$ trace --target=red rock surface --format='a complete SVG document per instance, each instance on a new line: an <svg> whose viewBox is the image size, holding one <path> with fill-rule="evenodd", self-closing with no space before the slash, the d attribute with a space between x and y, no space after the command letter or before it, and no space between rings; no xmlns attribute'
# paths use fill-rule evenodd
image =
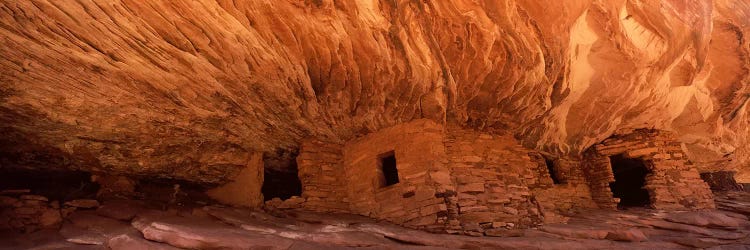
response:
<svg viewBox="0 0 750 250"><path fill-rule="evenodd" d="M704 168L737 168L748 161L748 44L745 36L750 28L750 3L735 0L661 1L584 0L564 1L509 0L505 1L211 1L56 1L50 0L28 1L2 0L0 4L0 122L4 166L16 164L174 177L208 183L225 182L243 167L251 152L296 147L303 136L342 140L413 119L424 118L485 130L506 130L523 140L526 146L559 155L575 155L621 129L652 128L677 131L691 159ZM738 179L750 182L750 175L739 173Z"/></svg>
<svg viewBox="0 0 750 250"><path fill-rule="evenodd" d="M22 234L0 230L0 248L17 249L206 249L352 249L356 248L373 249L516 249L687 249L700 248L723 249L745 249L749 244L750 222L746 217L750 212L725 207L720 210L708 210L696 212L675 212L637 208L622 211L590 210L574 214L566 224L549 224L537 229L510 230L498 229L481 236L435 234L404 228L389 223L355 215L318 213L297 210L277 211L276 216L267 213L245 209L210 206L190 208L186 207L175 207L165 210L155 210L146 205L132 203L132 207L138 207L139 213L131 220L120 221L99 216L92 211L75 211L64 223L61 230L43 230L28 234ZM741 206L749 201L748 193L722 193L721 203ZM121 207L127 214L131 207Z"/></svg>

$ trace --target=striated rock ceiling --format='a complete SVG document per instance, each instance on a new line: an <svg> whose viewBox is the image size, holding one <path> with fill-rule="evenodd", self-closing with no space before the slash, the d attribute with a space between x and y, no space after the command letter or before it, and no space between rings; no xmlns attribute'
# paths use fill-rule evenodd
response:
<svg viewBox="0 0 750 250"><path fill-rule="evenodd" d="M0 104L1 162L39 167L57 167L171 177L206 182L222 182L244 164L250 152L294 148L302 137L316 137L342 140L419 117L455 123L485 131L509 131L527 146L557 155L575 155L619 130L653 128L676 131L693 161L705 168L742 166L750 158L747 102L750 95L748 74L750 45L744 35L750 33L750 2L733 0L582 0L550 1L526 0L427 0L417 1L395 0L290 0L268 1L206 0L183 1L99 0L0 0Z"/></svg>

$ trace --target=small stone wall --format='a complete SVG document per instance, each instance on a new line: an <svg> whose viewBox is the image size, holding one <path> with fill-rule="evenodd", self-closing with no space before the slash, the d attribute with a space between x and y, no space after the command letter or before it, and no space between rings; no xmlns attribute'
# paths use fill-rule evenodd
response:
<svg viewBox="0 0 750 250"><path fill-rule="evenodd" d="M350 206L349 195L346 190L346 184L347 180L345 174L342 161L343 156L341 144L332 142L326 142L318 140L309 140L302 143L300 148L300 152L297 158L298 175L302 184L302 196L305 200L303 207L309 210L317 211L350 212Z"/></svg>
<svg viewBox="0 0 750 250"><path fill-rule="evenodd" d="M443 143L443 126L428 120L419 120L388 128L348 142L344 146L343 161L348 182L346 188L350 198L352 212L404 225L410 227L428 229L442 228L447 218L447 209L443 193L453 188L447 177L447 169L443 161L445 154ZM380 157L387 152L393 152L396 158L399 182L390 186L383 186L383 174L380 170Z"/></svg>
<svg viewBox="0 0 750 250"><path fill-rule="evenodd" d="M539 165L540 179L539 184L531 189L533 196L542 208L542 213L545 223L551 223L562 222L567 219L560 215L569 214L584 209L589 209L598 207L592 198L592 194L584 174L581 161L576 159L559 159L553 160L554 168L561 183L559 184L554 184L549 176L544 158L540 155L534 153L530 153L534 161Z"/></svg>
<svg viewBox="0 0 750 250"><path fill-rule="evenodd" d="M256 152L251 154L245 166L236 176L232 177L231 181L223 185L207 191L206 194L210 197L222 203L237 206L253 208L260 207L263 203L263 196L261 192L263 180L264 168L263 157L262 153Z"/></svg>
<svg viewBox="0 0 750 250"><path fill-rule="evenodd" d="M463 230L474 231L483 231L487 229L503 227L528 227L538 224L542 221L538 206L532 199L532 193L528 186L537 186L539 179L538 165L528 156L530 151L520 147L512 137L506 136L495 136L457 128L452 128L449 132L445 142L448 154L451 173L456 182L457 192L458 219Z"/></svg>
<svg viewBox="0 0 750 250"><path fill-rule="evenodd" d="M58 228L62 222L61 207L59 201L50 201L44 196L24 194L25 195L15 195L6 193L0 196L0 230L9 229L28 233L47 228Z"/></svg>
<svg viewBox="0 0 750 250"><path fill-rule="evenodd" d="M623 154L628 158L641 158L651 173L646 176L646 185L651 201L651 206L658 209L692 209L713 208L714 204L712 194L707 184L701 179L697 170L686 158L680 144L675 138L673 134L665 131L639 129L626 134L618 134L593 147L585 153L583 168L584 172L587 177L593 198L601 208L617 208L617 200L613 198L608 184L615 181L609 157L615 155Z"/></svg>
<svg viewBox="0 0 750 250"><path fill-rule="evenodd" d="M0 191L0 231L5 230L13 230L19 232L29 233L44 229L58 229L65 218L78 209L96 209L99 205L99 201L91 199L76 199L62 203L56 200L50 201L46 196L31 194L29 189L25 190L4 190Z"/></svg>
<svg viewBox="0 0 750 250"><path fill-rule="evenodd" d="M591 152L587 152L584 158L586 159L581 165L590 190L592 199L596 202L597 206L602 209L617 209L618 201L614 199L613 194L610 189L609 183L614 181L614 176L609 158L605 156L598 155L592 151Z"/></svg>
<svg viewBox="0 0 750 250"><path fill-rule="evenodd" d="M492 135L455 127L446 128L429 120L419 120L378 131L342 144L317 141L303 142L298 159L299 176L303 185L303 208L318 211L350 212L389 221L409 227L435 231L470 234L482 234L492 230L533 227L544 221L558 221L563 217L559 214L571 212L579 208L595 207L577 161L556 160L558 175L566 181L557 185L553 184L542 156L537 152L523 148L513 137ZM383 154L394 152L400 181L396 184L384 187L379 161Z"/></svg>
<svg viewBox="0 0 750 250"><path fill-rule="evenodd" d="M462 230L482 232L499 228L525 228L535 226L545 222L557 222L563 220L561 213L569 213L577 209L597 207L591 198L582 173L578 167L578 163L560 159L556 160L554 170L562 183L554 185L544 159L538 152L522 147L514 137L507 135L493 135L452 126L448 131L445 143L449 158L449 166L457 187L457 196L458 218Z"/></svg>

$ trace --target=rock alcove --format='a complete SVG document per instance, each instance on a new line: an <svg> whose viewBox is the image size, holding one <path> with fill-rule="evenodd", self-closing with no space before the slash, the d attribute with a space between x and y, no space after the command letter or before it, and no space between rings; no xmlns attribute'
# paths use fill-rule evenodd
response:
<svg viewBox="0 0 750 250"><path fill-rule="evenodd" d="M62 247L123 248L135 244L144 248L219 248L402 247L406 244L452 248L535 248L535 243L584 248L658 248L746 246L748 232L746 183L750 183L748 94L750 3L735 0L657 1L618 0L380 1L311 0L301 1L104 1L0 1L0 193L0 248ZM688 232L696 237L674 237L672 231ZM614 223L620 214L630 222ZM432 238L424 231L443 234Z"/></svg>

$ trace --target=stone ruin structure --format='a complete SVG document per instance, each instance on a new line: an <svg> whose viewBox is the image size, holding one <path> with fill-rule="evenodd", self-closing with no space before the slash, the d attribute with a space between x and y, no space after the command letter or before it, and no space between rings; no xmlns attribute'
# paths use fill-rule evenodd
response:
<svg viewBox="0 0 750 250"><path fill-rule="evenodd" d="M302 188L300 196L281 202L266 202L268 206L286 208L300 208L313 211L353 213L388 221L404 226L438 232L477 234L496 229L527 228L547 223L565 221L565 214L588 208L616 209L620 206L638 206L669 210L695 210L715 207L710 188L701 178L696 168L686 159L681 147L672 134L664 131L641 129L621 132L592 147L581 158L554 158L524 147L511 135L485 133L450 125L446 126L424 119L410 122L383 129L343 143L312 139L303 142L296 159ZM263 168L261 161L256 161L256 172L261 172ZM243 182L242 186L255 185L259 182ZM256 202L247 205L257 206Z"/></svg>
<svg viewBox="0 0 750 250"><path fill-rule="evenodd" d="M646 189L641 195L651 207L659 209L697 209L714 207L712 194L708 185L702 180L698 171L686 157L679 142L675 140L674 134L662 131L643 129L638 129L626 134L616 135L593 147L585 155L585 162L582 166L589 182L592 197L601 208L615 208L619 202L638 203L638 197L623 197L613 200L613 192L619 192L623 195L638 196L638 191L631 186L613 186L609 184L616 181L620 174L624 178L641 178L643 182L636 182L635 188L642 186ZM637 172L641 176L633 176Z"/></svg>

